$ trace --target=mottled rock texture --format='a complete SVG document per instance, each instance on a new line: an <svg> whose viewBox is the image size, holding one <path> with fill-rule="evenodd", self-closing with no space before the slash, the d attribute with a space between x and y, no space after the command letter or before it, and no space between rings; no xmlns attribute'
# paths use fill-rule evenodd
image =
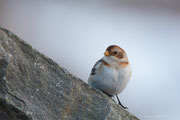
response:
<svg viewBox="0 0 180 120"><path fill-rule="evenodd" d="M11 32L0 27L0 120L137 120L137 118L122 108L113 100L106 95L99 91L91 87L81 80L71 74L66 70L50 59L46 57L42 54L38 52Z"/></svg>

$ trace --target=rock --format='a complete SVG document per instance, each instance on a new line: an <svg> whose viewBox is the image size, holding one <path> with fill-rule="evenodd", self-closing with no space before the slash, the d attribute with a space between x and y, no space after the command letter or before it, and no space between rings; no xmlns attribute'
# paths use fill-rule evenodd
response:
<svg viewBox="0 0 180 120"><path fill-rule="evenodd" d="M87 84L78 78L69 73L69 72L50 59L45 56L34 49L15 35L9 31L2 28L0 28L0 120L139 120L137 118L127 111L121 107L113 100L106 95L99 91L91 87Z"/></svg>

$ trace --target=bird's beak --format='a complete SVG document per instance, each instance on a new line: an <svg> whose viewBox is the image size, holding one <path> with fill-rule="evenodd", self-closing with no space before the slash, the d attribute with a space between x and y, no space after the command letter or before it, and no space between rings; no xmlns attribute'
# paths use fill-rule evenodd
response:
<svg viewBox="0 0 180 120"><path fill-rule="evenodd" d="M104 54L105 56L109 56L110 55L108 51L107 50Z"/></svg>

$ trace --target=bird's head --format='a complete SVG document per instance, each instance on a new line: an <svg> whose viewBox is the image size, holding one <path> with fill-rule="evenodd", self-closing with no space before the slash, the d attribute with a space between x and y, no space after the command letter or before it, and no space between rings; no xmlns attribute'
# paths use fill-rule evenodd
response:
<svg viewBox="0 0 180 120"><path fill-rule="evenodd" d="M110 59L111 60L117 63L126 62L128 62L128 59L126 54L124 50L118 46L116 45L110 45L106 50L104 54L104 55Z"/></svg>

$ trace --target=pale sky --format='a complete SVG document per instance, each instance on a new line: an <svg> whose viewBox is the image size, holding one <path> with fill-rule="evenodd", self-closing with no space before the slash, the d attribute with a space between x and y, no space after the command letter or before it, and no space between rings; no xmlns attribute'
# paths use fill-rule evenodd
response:
<svg viewBox="0 0 180 120"><path fill-rule="evenodd" d="M180 119L180 70L180 64L177 62L180 61L180 4L171 3L171 0L165 0L170 2L166 5L159 2L157 6L156 2L151 3L140 4L141 2L134 4L122 2L117 3L101 1L97 2L59 2L51 0L41 1L36 2L24 0L0 0L0 26L1 26L10 30L26 41L39 51L49 57L78 77L87 82L88 77L92 67L96 61L102 57L105 50L109 45L115 44L120 46L127 52L132 68L132 78L124 92L119 96L123 104L129 108L129 111L138 117L143 120L176 120Z"/></svg>

